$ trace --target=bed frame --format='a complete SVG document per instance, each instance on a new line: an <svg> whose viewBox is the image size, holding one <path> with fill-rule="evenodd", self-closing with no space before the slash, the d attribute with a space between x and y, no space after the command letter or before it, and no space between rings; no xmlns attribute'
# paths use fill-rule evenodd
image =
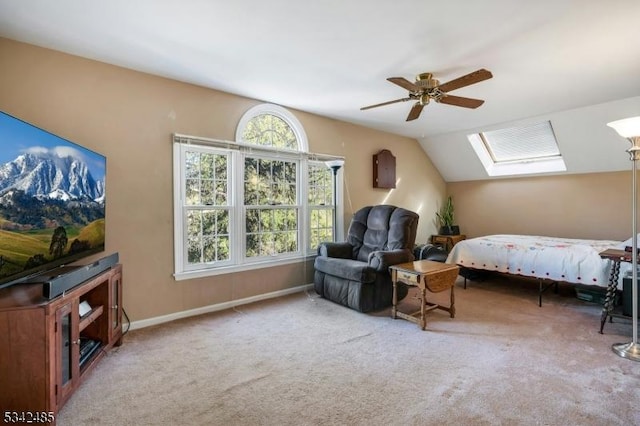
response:
<svg viewBox="0 0 640 426"><path fill-rule="evenodd" d="M540 308L542 305L542 294L547 290L552 287L554 288L554 293L558 294L558 288L559 282L554 280L546 280L539 278L535 278L538 284L538 303ZM471 268L461 267L461 271L460 275L464 277L464 283L463 288L466 289L467 287L467 280L473 281L473 279L467 276L467 271L477 272L480 271L485 271L487 270L475 269ZM487 271L487 272L510 276L516 276L524 278L533 278L522 275L502 273L502 272L491 271Z"/></svg>
<svg viewBox="0 0 640 426"><path fill-rule="evenodd" d="M464 271L486 271L537 279L538 283L538 303L542 307L542 293L553 287L557 294L559 282L589 286L608 287L611 280L611 261L601 257L600 253L609 248L620 246L621 242L612 240L586 240L510 234L499 234L468 239L458 242L447 256L447 263L460 265L466 290L469 273Z"/></svg>

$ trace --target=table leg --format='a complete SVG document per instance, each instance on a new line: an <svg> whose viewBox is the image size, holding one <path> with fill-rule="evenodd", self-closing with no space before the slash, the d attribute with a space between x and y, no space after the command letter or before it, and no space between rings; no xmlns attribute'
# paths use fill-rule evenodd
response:
<svg viewBox="0 0 640 426"><path fill-rule="evenodd" d="M603 334L603 328L607 318L610 314L614 307L615 293L619 276L620 266L620 262L613 259L611 272L604 303L601 315L600 334Z"/></svg>
<svg viewBox="0 0 640 426"><path fill-rule="evenodd" d="M392 304L391 317L394 319L398 318L397 317L397 278L396 271L392 271L392 289L393 287L392 296Z"/></svg>
<svg viewBox="0 0 640 426"><path fill-rule="evenodd" d="M455 303L454 290L454 286L451 287L450 304L450 316L451 318L455 318Z"/></svg>
<svg viewBox="0 0 640 426"><path fill-rule="evenodd" d="M421 314L420 323L422 330L426 330L426 291L425 287L420 289L421 293Z"/></svg>

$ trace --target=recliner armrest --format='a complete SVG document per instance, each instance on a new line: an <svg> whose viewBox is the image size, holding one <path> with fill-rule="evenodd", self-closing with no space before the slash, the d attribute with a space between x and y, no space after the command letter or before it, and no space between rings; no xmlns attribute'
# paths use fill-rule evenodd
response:
<svg viewBox="0 0 640 426"><path fill-rule="evenodd" d="M318 247L318 255L320 256L336 258L352 259L353 255L353 249L352 245L346 242L322 242Z"/></svg>
<svg viewBox="0 0 640 426"><path fill-rule="evenodd" d="M379 271L387 271L389 267L394 265L413 261L414 257L412 251L408 249L396 249L398 250L384 251L374 251L369 254L368 261L369 265Z"/></svg>

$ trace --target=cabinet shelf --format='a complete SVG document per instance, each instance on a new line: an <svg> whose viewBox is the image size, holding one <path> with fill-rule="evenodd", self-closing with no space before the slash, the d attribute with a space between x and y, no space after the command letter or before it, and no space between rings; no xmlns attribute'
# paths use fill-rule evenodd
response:
<svg viewBox="0 0 640 426"><path fill-rule="evenodd" d="M102 305L101 305L93 309L84 316L80 318L79 331L82 332L86 327L97 319L102 314L104 309Z"/></svg>
<svg viewBox="0 0 640 426"><path fill-rule="evenodd" d="M100 353L103 345L99 342L96 341L94 346L90 347L87 351L87 353L83 355L81 352L79 362L80 370L81 374L84 374L85 370L95 361L97 361L98 356Z"/></svg>

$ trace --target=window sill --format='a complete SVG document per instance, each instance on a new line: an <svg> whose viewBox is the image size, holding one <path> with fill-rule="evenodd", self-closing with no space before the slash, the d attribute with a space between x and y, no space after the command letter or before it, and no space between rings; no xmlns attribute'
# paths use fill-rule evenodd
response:
<svg viewBox="0 0 640 426"><path fill-rule="evenodd" d="M277 260L271 260L267 261L220 267L177 272L173 274L175 280L180 281L211 276L221 275L259 269L262 269L307 261L316 257L315 253L314 255L309 255Z"/></svg>

